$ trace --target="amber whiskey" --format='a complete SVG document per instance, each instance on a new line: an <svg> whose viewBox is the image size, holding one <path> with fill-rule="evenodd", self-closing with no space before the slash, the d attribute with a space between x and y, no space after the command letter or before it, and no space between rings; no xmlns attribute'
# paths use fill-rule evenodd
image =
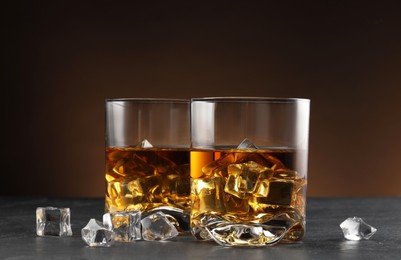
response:
<svg viewBox="0 0 401 260"><path fill-rule="evenodd" d="M211 233L215 232L223 242L232 245L263 245L269 238L273 242L274 236L284 236L277 240L290 242L299 240L303 237L305 228L305 207L306 175L301 171L297 171L304 166L297 165L297 155L294 150L286 149L277 149L271 150L255 149L243 150L234 149L230 150L197 150L191 151L191 195L192 199L191 222L191 230L193 235L200 240L211 240ZM256 232L264 232L265 235L255 235L254 239L245 233L252 229ZM240 231L244 233L244 240L239 236ZM275 233L270 237L270 233Z"/></svg>
<svg viewBox="0 0 401 260"><path fill-rule="evenodd" d="M190 196L189 149L151 148L130 148L106 147L106 183L105 206L106 212L137 210L144 212L163 206L179 209L189 214L191 201Z"/></svg>

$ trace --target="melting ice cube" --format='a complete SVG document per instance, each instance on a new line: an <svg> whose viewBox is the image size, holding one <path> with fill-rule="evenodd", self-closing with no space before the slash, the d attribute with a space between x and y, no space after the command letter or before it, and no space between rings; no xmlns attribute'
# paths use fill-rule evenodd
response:
<svg viewBox="0 0 401 260"><path fill-rule="evenodd" d="M85 227L81 230L81 234L82 238L89 246L94 247L110 247L114 240L114 232L95 219L92 218Z"/></svg>
<svg viewBox="0 0 401 260"><path fill-rule="evenodd" d="M140 240L141 238L141 225L140 227L141 211L117 211L112 213L105 213L103 216L103 224L107 229L112 230L115 234L114 240L127 242L131 241Z"/></svg>
<svg viewBox="0 0 401 260"><path fill-rule="evenodd" d="M237 149L258 149L258 147L251 142L248 138L246 138L238 145Z"/></svg>
<svg viewBox="0 0 401 260"><path fill-rule="evenodd" d="M36 232L38 236L72 236L72 232L70 222L70 208L59 208L48 206L50 207L38 207L36 210Z"/></svg>
<svg viewBox="0 0 401 260"><path fill-rule="evenodd" d="M140 141L136 146L138 148L151 148L154 146L146 139L144 139Z"/></svg>
<svg viewBox="0 0 401 260"><path fill-rule="evenodd" d="M146 217L141 220L142 228L142 236L144 240L150 241L154 241L165 240L170 239L178 235L178 232L174 225L170 222L165 214L161 212L157 212L153 214Z"/></svg>
<svg viewBox="0 0 401 260"><path fill-rule="evenodd" d="M340 225L341 228L343 232L344 236L347 240L357 240L368 239L372 236L374 235L377 230L377 229L369 225L362 220L362 218L358 217L350 217L343 221Z"/></svg>

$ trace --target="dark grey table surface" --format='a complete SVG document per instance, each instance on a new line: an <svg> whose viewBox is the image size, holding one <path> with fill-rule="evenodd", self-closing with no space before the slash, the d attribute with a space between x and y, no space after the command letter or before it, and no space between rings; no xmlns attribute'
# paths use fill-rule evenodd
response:
<svg viewBox="0 0 401 260"><path fill-rule="evenodd" d="M211 242L203 242L197 241L190 236L182 237L170 241L160 242L138 241L130 243L114 243L110 248L94 248L88 247L81 237L81 229L86 225L90 218L102 219L104 204L102 199L59 199L8 197L0 197L0 259L14 260L25 259L52 259L56 260L79 259L187 259L195 260L200 259L401 259L401 197L385 198L308 198L307 213L306 235L302 242L294 244L280 244L263 248L242 248L224 247ZM36 237L35 211L38 206L68 207L71 209L71 224L73 233L73 237ZM344 240L339 224L348 217L354 216L361 217L369 224L379 229L369 240L353 241Z"/></svg>

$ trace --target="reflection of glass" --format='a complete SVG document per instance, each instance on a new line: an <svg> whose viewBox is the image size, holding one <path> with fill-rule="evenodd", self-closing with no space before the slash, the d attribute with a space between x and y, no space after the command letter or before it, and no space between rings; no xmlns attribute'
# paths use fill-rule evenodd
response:
<svg viewBox="0 0 401 260"><path fill-rule="evenodd" d="M189 151L190 142L189 133L189 101L185 100L165 99L108 99L106 103L106 192L105 208L107 212L139 210L144 213L162 207L161 211L175 212L175 216L182 212L182 218L187 219L190 209L190 192Z"/></svg>
<svg viewBox="0 0 401 260"><path fill-rule="evenodd" d="M292 242L302 239L305 231L305 199L306 193L309 114L309 100L301 99L252 98L196 98L191 101L191 190L193 203L191 213L191 230L194 236L201 240L214 239L217 243L228 246L262 246L275 244L281 241Z"/></svg>

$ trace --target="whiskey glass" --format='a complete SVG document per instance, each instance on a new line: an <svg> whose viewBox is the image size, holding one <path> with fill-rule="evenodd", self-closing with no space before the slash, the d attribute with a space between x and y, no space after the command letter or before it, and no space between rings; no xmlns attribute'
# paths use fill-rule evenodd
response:
<svg viewBox="0 0 401 260"><path fill-rule="evenodd" d="M269 246L279 243L293 243L302 239L305 233L305 217L308 153L310 100L297 98L243 97L203 97L191 99L191 172L191 190L192 202L190 226L192 234L199 240L213 240L222 246L241 246L254 247Z"/></svg>
<svg viewBox="0 0 401 260"><path fill-rule="evenodd" d="M182 232L189 231L189 217L191 201L190 196L189 150L190 146L190 101L183 99L137 98L105 99L105 138L106 144L105 153L106 171L105 212L113 213L119 211L141 211L143 217L159 210L173 217L172 221Z"/></svg>

